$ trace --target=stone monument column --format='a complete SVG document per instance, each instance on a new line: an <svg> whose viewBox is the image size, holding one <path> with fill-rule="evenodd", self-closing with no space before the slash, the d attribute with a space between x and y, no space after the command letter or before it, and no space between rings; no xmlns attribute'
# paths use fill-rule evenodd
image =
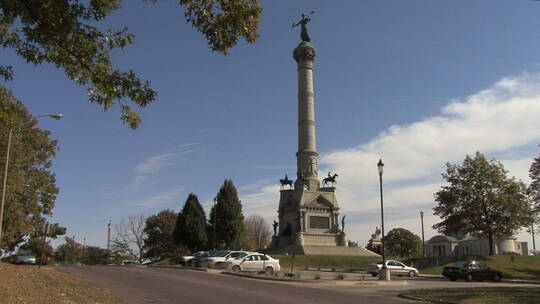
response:
<svg viewBox="0 0 540 304"><path fill-rule="evenodd" d="M306 185L309 190L316 190L319 188L318 167L318 155L316 147L315 114L313 79L313 64L316 53L315 49L310 42L303 41L293 50L293 56L297 63L298 79L298 152L296 153L297 159L297 180L294 186L300 188Z"/></svg>

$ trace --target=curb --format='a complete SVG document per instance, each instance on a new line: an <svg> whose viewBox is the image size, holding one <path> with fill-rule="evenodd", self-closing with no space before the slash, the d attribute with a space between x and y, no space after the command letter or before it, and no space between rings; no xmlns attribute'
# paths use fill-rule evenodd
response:
<svg viewBox="0 0 540 304"><path fill-rule="evenodd" d="M420 298L413 296L407 295L400 293L396 296L398 297L410 300L418 301L422 302L431 303L430 301Z"/></svg>
<svg viewBox="0 0 540 304"><path fill-rule="evenodd" d="M339 285L405 285L409 283L406 281L392 281L388 282L376 281L348 280L330 280L320 279L316 280L314 279L310 280L300 279L289 279L277 277L271 277L259 276L248 274L238 273L223 271L221 274L234 276L253 279L271 281L294 283L322 284Z"/></svg>
<svg viewBox="0 0 540 304"><path fill-rule="evenodd" d="M186 267L182 266L166 265L153 265L151 266L146 266L149 268L170 268L174 269L191 270L204 272L208 272L208 269L204 268Z"/></svg>
<svg viewBox="0 0 540 304"><path fill-rule="evenodd" d="M297 283L310 283L314 281L303 280L299 279L298 280L281 278L277 277L271 277L255 276L248 274L237 273L225 271L222 271L221 274L235 276L239 277L255 279L262 280L273 281Z"/></svg>

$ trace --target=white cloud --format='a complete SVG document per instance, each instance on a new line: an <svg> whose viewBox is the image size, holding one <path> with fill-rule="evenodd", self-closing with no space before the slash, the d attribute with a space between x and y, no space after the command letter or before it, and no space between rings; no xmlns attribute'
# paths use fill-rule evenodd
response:
<svg viewBox="0 0 540 304"><path fill-rule="evenodd" d="M534 156L538 153L537 146L540 141L540 75L524 74L518 77L504 78L490 87L470 96L452 101L442 108L439 115L405 125L394 125L367 143L361 144L348 149L321 154L320 159L320 172L325 172L329 168L338 173L337 193L342 214L348 214L347 232L350 238L363 242L367 241L374 229L380 222L380 209L378 177L376 163L380 157L385 162L384 183L386 230L397 227L403 227L416 233L421 234L419 211L425 211L426 239L437 233L429 228L438 221L431 211L435 204L433 195L443 183L441 176L447 162L461 163L466 154L472 155L477 151L484 153L488 159L494 158L493 154L505 155L501 160L511 175L528 182L528 168ZM263 187L258 193L243 195L242 200L254 206L245 206L246 211L275 217L280 193L276 187ZM519 238L527 239L527 235L520 233Z"/></svg>
<svg viewBox="0 0 540 304"><path fill-rule="evenodd" d="M161 169L165 167L174 165L173 158L177 157L177 153L165 153L163 154L157 155L146 159L143 163L137 165L134 171L140 175L145 175L155 173Z"/></svg>
<svg viewBox="0 0 540 304"><path fill-rule="evenodd" d="M164 205L176 202L179 196L183 190L182 188L175 188L160 194L155 195L144 200L143 201L131 203L130 205L134 206L151 207L155 207Z"/></svg>

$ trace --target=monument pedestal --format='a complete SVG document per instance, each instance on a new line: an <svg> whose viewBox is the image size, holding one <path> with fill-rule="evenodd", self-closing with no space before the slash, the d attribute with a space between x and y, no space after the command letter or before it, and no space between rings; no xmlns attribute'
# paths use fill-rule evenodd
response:
<svg viewBox="0 0 540 304"><path fill-rule="evenodd" d="M334 187L324 188L320 188L317 190L310 190L302 186L300 189L292 190L280 190L279 217L279 247L290 245L303 246L344 246L344 235L338 228L338 222L339 208L337 204Z"/></svg>

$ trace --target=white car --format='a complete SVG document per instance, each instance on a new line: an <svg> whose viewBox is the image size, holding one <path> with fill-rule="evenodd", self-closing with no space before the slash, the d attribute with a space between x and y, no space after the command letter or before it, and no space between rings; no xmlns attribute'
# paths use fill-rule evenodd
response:
<svg viewBox="0 0 540 304"><path fill-rule="evenodd" d="M404 276L406 275L410 277L418 276L419 272L416 268L407 266L401 262L393 260L387 260L386 263L387 268L390 272L391 275ZM373 276L377 276L384 262L380 261L376 263L369 264L367 268L367 272Z"/></svg>
<svg viewBox="0 0 540 304"><path fill-rule="evenodd" d="M264 272L267 274L273 274L276 272L280 271L280 267L279 260L274 259L267 255L259 253L251 253L243 258L239 259L230 260L226 262L226 268L234 271L255 272Z"/></svg>
<svg viewBox="0 0 540 304"><path fill-rule="evenodd" d="M243 251L225 251L216 256L210 257L209 257L202 259L198 262L201 267L211 267L209 268L223 266L225 262L235 259L241 259L249 254L251 252Z"/></svg>

